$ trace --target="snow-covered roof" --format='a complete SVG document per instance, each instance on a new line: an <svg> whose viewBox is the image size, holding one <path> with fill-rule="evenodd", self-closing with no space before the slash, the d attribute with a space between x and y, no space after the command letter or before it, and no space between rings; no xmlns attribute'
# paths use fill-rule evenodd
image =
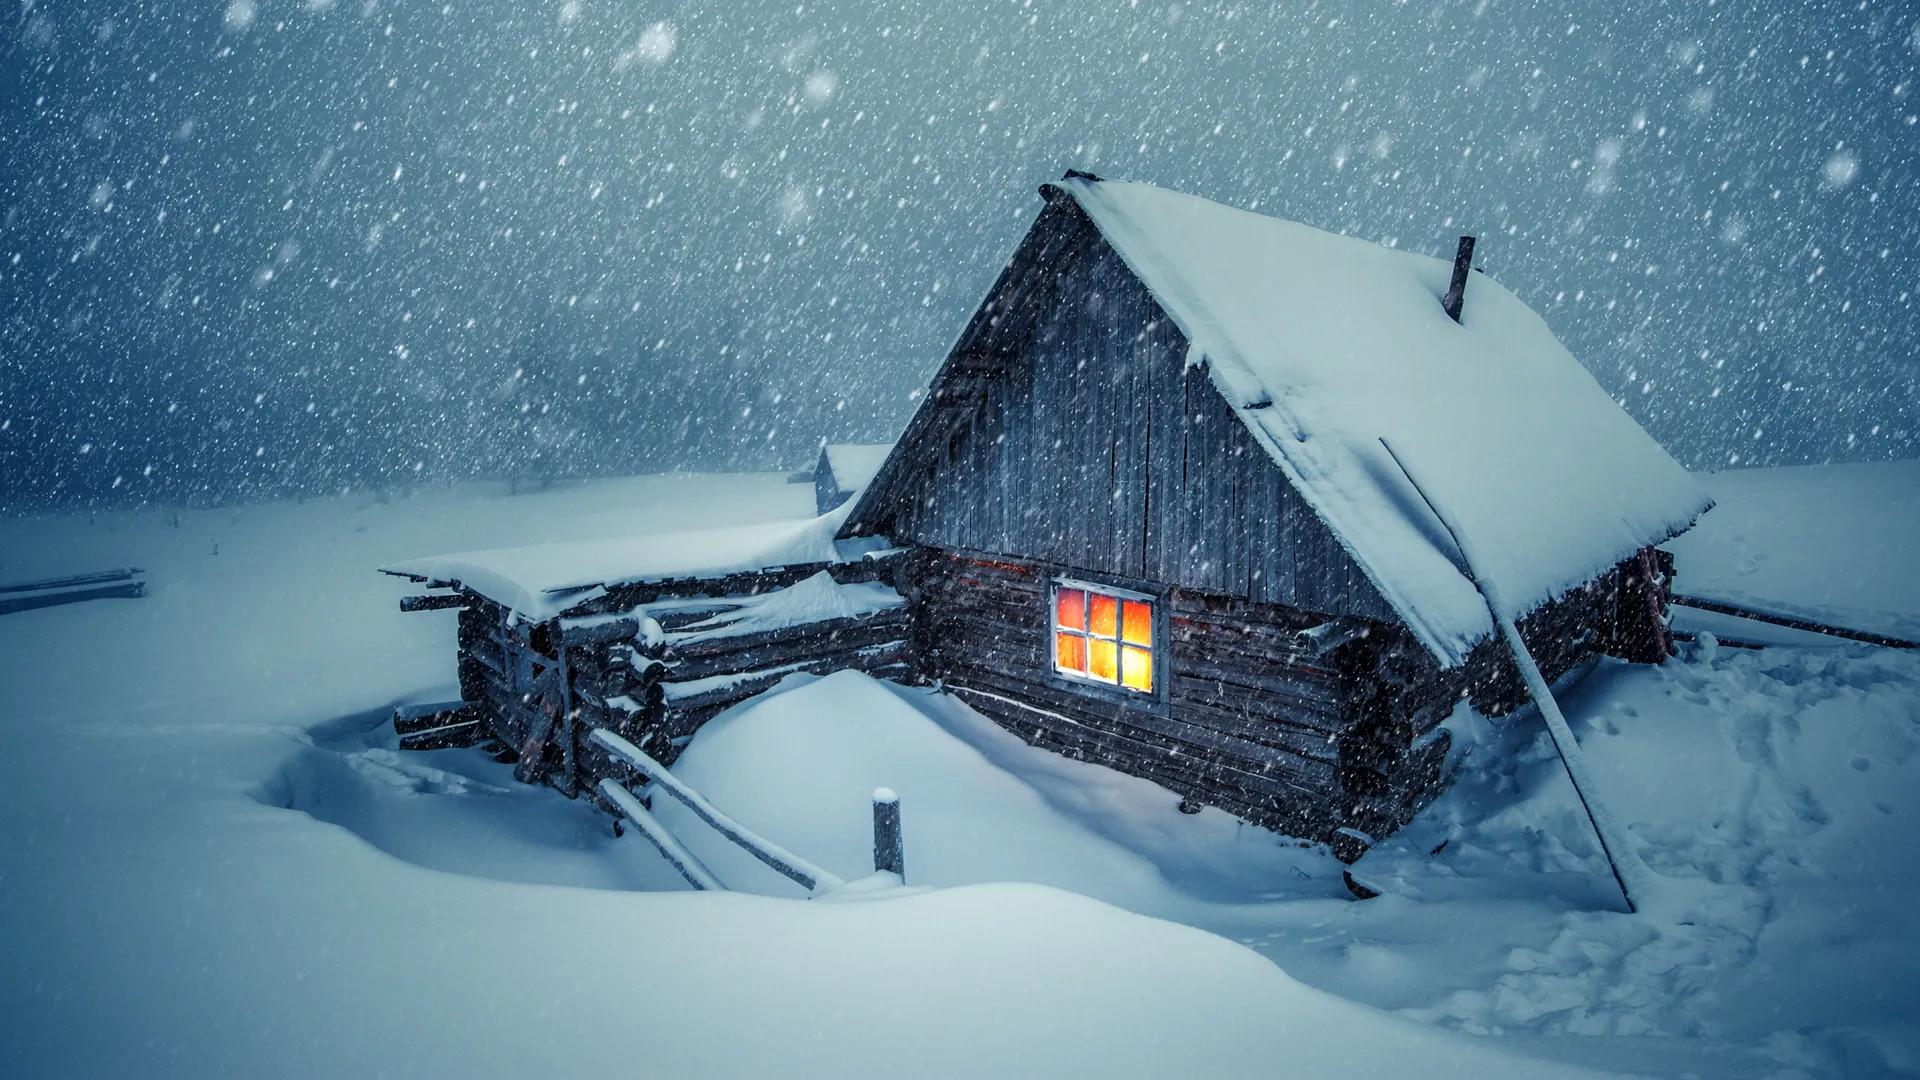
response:
<svg viewBox="0 0 1920 1080"><path fill-rule="evenodd" d="M440 583L456 583L532 620L545 620L592 597L601 586L719 576L774 567L849 562L887 545L885 539L834 540L851 506L846 506L819 517L666 533L563 542L424 557L382 567L382 572Z"/></svg>
<svg viewBox="0 0 1920 1080"><path fill-rule="evenodd" d="M1436 503L1449 508L1507 601L1522 613L1598 575L1634 551L1682 532L1712 502L1705 489L1624 412L1524 303L1485 274L1470 274L1461 324L1450 320L1439 303L1450 278L1451 264L1139 183L1071 177L1051 186L1075 200L1185 335L1219 391L1419 639L1443 664L1454 664L1493 629L1483 600L1452 562L1452 545L1379 441L1387 438Z"/></svg>
<svg viewBox="0 0 1920 1080"><path fill-rule="evenodd" d="M825 458L836 487L841 492L856 495L872 481L893 448L893 443L876 444L829 444L824 449Z"/></svg>

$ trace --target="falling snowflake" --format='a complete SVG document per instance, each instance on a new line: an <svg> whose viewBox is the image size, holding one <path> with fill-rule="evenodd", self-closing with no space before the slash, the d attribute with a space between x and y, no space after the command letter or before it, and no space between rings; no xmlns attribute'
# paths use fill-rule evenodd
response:
<svg viewBox="0 0 1920 1080"><path fill-rule="evenodd" d="M832 98L838 88L839 77L835 71L823 69L808 76L804 84L804 92L809 101L817 105L826 103Z"/></svg>
<svg viewBox="0 0 1920 1080"><path fill-rule="evenodd" d="M224 15L224 24L226 29L234 33L246 33L254 23L257 14L253 0L230 0Z"/></svg>
<svg viewBox="0 0 1920 1080"><path fill-rule="evenodd" d="M665 21L652 24L643 33L631 49L620 55L616 61L616 69L624 71L638 64L655 68L671 59L677 48L677 31L673 24Z"/></svg>
<svg viewBox="0 0 1920 1080"><path fill-rule="evenodd" d="M1823 186L1830 190L1839 190L1848 187L1857 178L1859 170L1859 162L1856 155L1843 147L1837 149L1826 161L1821 170Z"/></svg>

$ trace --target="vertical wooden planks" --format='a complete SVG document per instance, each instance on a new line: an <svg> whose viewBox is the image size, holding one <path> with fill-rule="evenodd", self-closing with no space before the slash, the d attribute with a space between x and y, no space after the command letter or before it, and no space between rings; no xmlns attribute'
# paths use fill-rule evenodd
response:
<svg viewBox="0 0 1920 1080"><path fill-rule="evenodd" d="M938 439L938 445L901 448L925 463L910 492L901 491L891 528L898 539L960 549L995 552L1323 612L1392 620L1394 615L1311 508L1293 490L1202 367L1186 367L1187 340L1103 238L1078 212L1044 215L1021 252L1034 263L1010 270L991 302L1009 304L977 341L955 347L970 372L992 371L976 359L989 341L1004 364L966 395L927 407L945 419L909 428L908 437Z"/></svg>

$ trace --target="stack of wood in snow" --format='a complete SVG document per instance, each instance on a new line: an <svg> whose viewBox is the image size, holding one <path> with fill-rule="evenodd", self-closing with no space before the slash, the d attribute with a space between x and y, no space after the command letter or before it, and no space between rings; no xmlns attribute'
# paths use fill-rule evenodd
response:
<svg viewBox="0 0 1920 1080"><path fill-rule="evenodd" d="M909 671L906 606L888 584L889 558L774 568L758 572L602 587L582 602L545 621L528 621L485 595L454 582L422 582L447 591L403 600L403 611L457 608L460 701L442 705L440 714L395 715L404 744L428 748L496 740L496 757L516 762L521 780L550 782L569 794L593 790L599 779L628 774L589 738L597 727L613 731L668 765L703 724L724 710L770 688L790 674L855 669L882 676L903 676Z"/></svg>

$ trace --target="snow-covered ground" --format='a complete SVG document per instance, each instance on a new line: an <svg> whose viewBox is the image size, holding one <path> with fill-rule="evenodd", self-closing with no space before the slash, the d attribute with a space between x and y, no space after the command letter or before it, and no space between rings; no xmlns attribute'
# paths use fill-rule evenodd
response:
<svg viewBox="0 0 1920 1080"><path fill-rule="evenodd" d="M392 702L446 697L452 682L451 615L396 613L401 587L371 567L436 552L809 514L813 490L768 477L652 477L507 497L501 489L0 522L0 581L131 563L149 570L151 595L0 617L1 753L10 768L0 792L0 921L11 943L0 996L0 1072L8 1075L743 1074L1276 1075L1560 1075L1579 1067L1675 1076L1904 1074L1920 1069L1920 859L1920 656L1860 646L1741 651L1702 644L1662 669L1604 665L1563 697L1595 770L1668 894L1657 914L1625 915L1537 720L1477 730L1462 783L1361 865L1388 893L1366 904L1347 900L1333 860L1211 811L1187 818L1153 785L1027 748L949 697L847 674L793 681L706 727L677 770L736 817L849 878L870 867L868 792L884 783L902 794L909 889L809 901L660 800L661 818L744 895L691 894L640 839L610 837L605 819L472 751L398 754L384 715ZM1788 565L1784 528L1746 534L1770 566ZM1861 595L1913 617L1870 580ZM1691 553L1681 571L1707 578L1709 557ZM1719 476L1720 515L1742 509Z"/></svg>
<svg viewBox="0 0 1920 1080"><path fill-rule="evenodd" d="M1693 530L1670 543L1681 590L1692 595L1911 640L1920 640L1920 562L1913 557L1914 539L1920 536L1920 460L1852 465L1733 470L1712 474L1707 480L1720 502ZM1753 638L1767 633L1762 627L1699 622ZM1683 622L1698 619L1690 611Z"/></svg>

